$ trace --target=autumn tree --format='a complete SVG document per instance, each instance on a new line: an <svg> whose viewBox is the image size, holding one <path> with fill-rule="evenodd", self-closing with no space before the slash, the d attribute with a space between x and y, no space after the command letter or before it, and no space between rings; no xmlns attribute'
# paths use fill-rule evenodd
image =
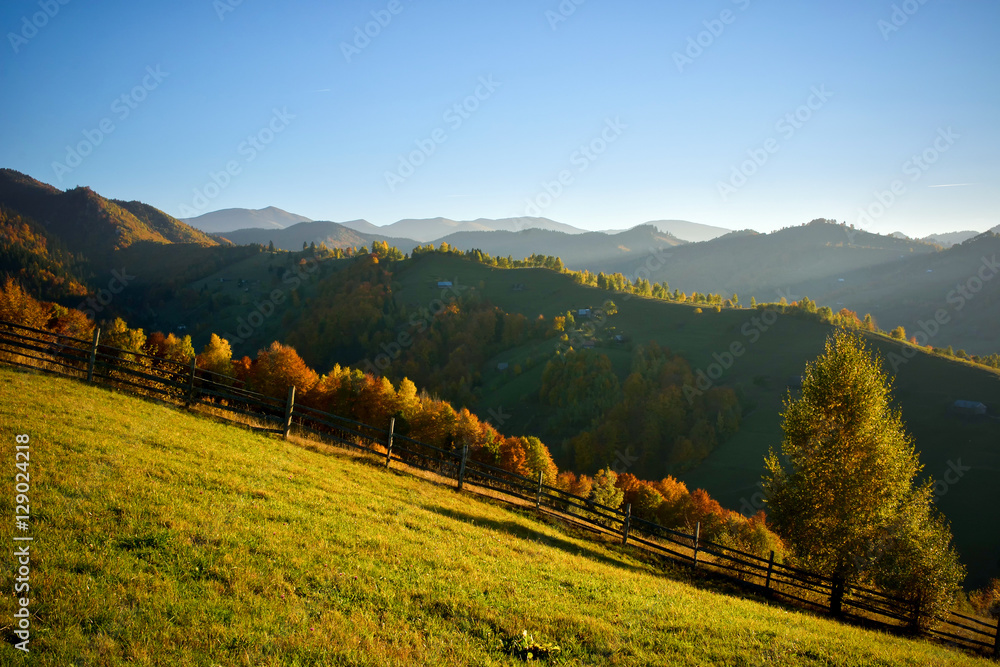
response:
<svg viewBox="0 0 1000 667"><path fill-rule="evenodd" d="M531 473L528 467L527 453L524 444L523 439L518 437L505 437L500 445L498 465L504 469L519 475L527 476Z"/></svg>
<svg viewBox="0 0 1000 667"><path fill-rule="evenodd" d="M594 503L615 509L618 509L622 504L624 495L623 491L617 487L617 474L609 467L599 471L593 478L593 486L591 491L589 500ZM606 523L606 519L600 517L599 521Z"/></svg>
<svg viewBox="0 0 1000 667"><path fill-rule="evenodd" d="M637 478L629 473L618 474L616 485L623 491L623 503L631 505L632 515L650 521L657 521L657 510L664 501L663 497L652 483Z"/></svg>
<svg viewBox="0 0 1000 667"><path fill-rule="evenodd" d="M197 366L212 373L228 377L233 375L232 351L229 341L213 333L209 341L204 347L201 353L197 355ZM221 377L210 378L215 381L220 381Z"/></svg>
<svg viewBox="0 0 1000 667"><path fill-rule="evenodd" d="M688 530L693 532L696 527L700 527L700 538L714 541L718 540L726 519L727 513L716 500L712 499L704 489L697 489L689 495L685 508L685 525Z"/></svg>
<svg viewBox="0 0 1000 667"><path fill-rule="evenodd" d="M823 355L807 365L799 399L786 398L782 429L784 433L780 454L772 449L765 461L764 487L769 517L778 534L788 541L798 560L806 567L834 579L830 610L839 614L846 584L875 580L895 591L900 585L918 585L926 589L919 602L927 609L948 598L959 581L960 566L950 545L950 532L931 514L931 480L915 483L921 468L911 437L905 432L900 412L891 406L891 382L859 336L842 330L827 339ZM943 577L931 578L930 571L947 572Z"/></svg>
<svg viewBox="0 0 1000 667"><path fill-rule="evenodd" d="M552 422L559 428L586 427L597 416L609 409L620 401L621 393L617 377L608 356L589 350L582 350L556 356L547 363L543 372L539 395L542 404L558 409L552 411Z"/></svg>
<svg viewBox="0 0 1000 667"><path fill-rule="evenodd" d="M577 475L570 471L563 471L558 474L556 484L558 488L570 494L585 498L589 497L593 487L593 479L586 475ZM571 509L571 513L575 511Z"/></svg>
<svg viewBox="0 0 1000 667"><path fill-rule="evenodd" d="M558 470L546 445L539 438L532 436L523 437L526 463L529 472L529 476L533 478L542 473L544 483L550 485L555 484Z"/></svg>
<svg viewBox="0 0 1000 667"><path fill-rule="evenodd" d="M122 318L115 318L112 322L103 327L101 339L102 344L122 350L135 353L142 353L146 343L147 337L142 328L130 328Z"/></svg>
<svg viewBox="0 0 1000 667"><path fill-rule="evenodd" d="M279 398L284 398L290 386L295 386L300 395L306 393L318 382L318 376L301 358L294 348L275 341L265 350L260 350L250 370L250 383L255 390Z"/></svg>
<svg viewBox="0 0 1000 667"><path fill-rule="evenodd" d="M657 522L668 528L680 527L684 525L685 518L690 500L690 494L685 484L671 476L667 476L660 481L653 484L664 500L657 508Z"/></svg>
<svg viewBox="0 0 1000 667"><path fill-rule="evenodd" d="M48 330L59 334L87 340L93 336L94 324L81 310L64 307L58 304L51 304L51 316L47 326Z"/></svg>
<svg viewBox="0 0 1000 667"><path fill-rule="evenodd" d="M146 342L145 349L147 354L159 357L183 364L188 362L195 357L194 349L189 335L179 337L172 333L165 336L160 332L151 333Z"/></svg>
<svg viewBox="0 0 1000 667"><path fill-rule="evenodd" d="M44 328L49 318L49 310L46 306L35 299L18 283L8 276L0 290L0 320L4 320L25 326L40 329Z"/></svg>
<svg viewBox="0 0 1000 667"><path fill-rule="evenodd" d="M969 600L975 610L980 614L985 616L1000 617L1000 579L995 578L985 587L969 594Z"/></svg>

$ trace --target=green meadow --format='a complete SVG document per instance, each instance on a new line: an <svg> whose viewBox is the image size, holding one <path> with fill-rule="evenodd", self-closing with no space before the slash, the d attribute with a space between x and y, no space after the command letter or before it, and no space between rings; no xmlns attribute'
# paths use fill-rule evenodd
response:
<svg viewBox="0 0 1000 667"><path fill-rule="evenodd" d="M288 442L153 402L69 380L0 367L0 447L7 470L0 507L8 518L13 514L14 434L30 435L31 515L31 654L27 660L10 644L13 597L4 595L0 663L47 665L521 665L511 643L527 631L539 645L560 648L546 660L564 665L986 665L990 662L940 645L852 627L749 597L740 591L504 505L321 446ZM1 522L4 544L12 544L12 520Z"/></svg>

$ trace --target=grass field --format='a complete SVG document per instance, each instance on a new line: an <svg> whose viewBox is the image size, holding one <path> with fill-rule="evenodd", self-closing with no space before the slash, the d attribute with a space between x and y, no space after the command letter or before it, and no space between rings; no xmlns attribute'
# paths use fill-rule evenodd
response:
<svg viewBox="0 0 1000 667"><path fill-rule="evenodd" d="M991 663L933 644L845 626L826 619L741 597L682 570L666 570L640 557L505 507L342 454L318 452L151 402L68 380L0 368L0 450L8 467L0 509L12 516L14 434L30 435L32 665L162 664L167 665L484 665L519 664L500 647L527 629L536 640L560 646L555 665L983 665ZM14 599L5 594L0 626L9 642ZM22 664L10 642L0 646L1 664ZM4 520L0 532L6 545L12 545L12 521Z"/></svg>

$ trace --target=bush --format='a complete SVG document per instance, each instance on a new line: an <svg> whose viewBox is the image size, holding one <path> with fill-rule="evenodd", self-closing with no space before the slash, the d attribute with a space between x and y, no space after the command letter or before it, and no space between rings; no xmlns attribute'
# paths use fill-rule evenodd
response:
<svg viewBox="0 0 1000 667"><path fill-rule="evenodd" d="M911 628L925 630L933 626L936 617L947 613L961 588L961 584L965 577L965 568L959 561L957 553L952 545L950 528L943 516L936 512L921 515L919 519L896 533L876 560L875 583L885 590L907 601L912 608Z"/></svg>
<svg viewBox="0 0 1000 667"><path fill-rule="evenodd" d="M969 601L976 613L985 616L996 618L1000 615L1000 579L993 578L985 588L974 591L969 594Z"/></svg>
<svg viewBox="0 0 1000 667"><path fill-rule="evenodd" d="M544 660L553 657L560 652L560 647L554 644L537 642L525 629L522 634L512 638L507 638L502 641L501 650L511 656L525 661Z"/></svg>

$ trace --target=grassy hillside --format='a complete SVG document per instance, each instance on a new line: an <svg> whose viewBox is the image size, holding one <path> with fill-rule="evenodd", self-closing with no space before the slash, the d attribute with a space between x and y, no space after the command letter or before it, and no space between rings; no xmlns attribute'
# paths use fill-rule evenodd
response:
<svg viewBox="0 0 1000 667"><path fill-rule="evenodd" d="M718 591L682 572L673 572L514 511L429 482L335 453L314 451L148 402L75 382L0 368L0 439L6 462L11 460L15 433L31 436L32 571L32 657L35 665L192 664L302 665L495 665L520 663L500 650L503 642L528 630L536 639L562 647L556 664L825 665L974 665L991 663L938 646L863 630ZM0 646L0 662L13 665L15 650L8 642ZM9 486L0 503L6 517L14 510ZM11 619L12 598L3 596L3 618ZM4 540L10 545L11 521L4 521Z"/></svg>
<svg viewBox="0 0 1000 667"><path fill-rule="evenodd" d="M696 311L693 307L613 293L576 284L568 276L541 269L500 270L448 256L428 255L399 267L397 299L408 305L426 308L441 292L428 286L443 278L478 291L503 309L533 318L542 313L547 319L569 310L600 304L611 297L620 311L610 321L636 344L654 340L687 357L693 368L707 371L738 342L745 350L716 381L738 389L746 412L739 434L711 454L699 467L680 475L691 487L704 487L725 506L739 510L745 501L752 505L768 447L781 445L780 416L783 398L808 361L820 354L830 326L785 315L768 324L757 310ZM938 504L952 522L958 547L970 573L969 585L980 586L1000 573L1000 516L981 510L1000 504L1000 488L994 483L1000 467L1000 421L989 419L970 420L948 414L948 407L956 400L983 401L995 415L1000 413L1000 373L922 352L910 360L901 356L913 348L873 335L871 343L885 358L905 362L886 366L896 377L894 394L908 429L914 436L926 474L940 480L956 466L972 467L953 483L939 489ZM531 434L541 421L545 409L536 399L544 363L554 344L548 341L509 351L482 368L485 392L473 408L485 418L491 410L505 414L504 432ZM632 356L626 345L596 348L607 355L624 377ZM495 362L524 363L524 372L518 376L497 372ZM561 466L568 460L556 440L548 443ZM525 285L523 290L511 290L513 282ZM641 477L649 475L642 470L627 470Z"/></svg>
<svg viewBox="0 0 1000 667"><path fill-rule="evenodd" d="M697 466L679 474L692 488L703 487L726 507L751 512L761 507L758 485L767 448L780 444L782 400L808 361L819 355L831 327L787 315L765 322L757 310L696 311L692 306L623 295L576 284L569 276L542 269L497 269L448 255L428 254L394 265L393 296L412 313L434 309L437 300L478 294L508 312L550 319L558 314L615 300L620 312L609 320L630 343L596 348L610 359L621 380L629 373L633 346L653 340L683 355L694 369L709 372L736 342L745 352L732 360L715 382L736 388L744 409L742 429ZM1000 516L980 510L1000 503L1000 489L992 482L1000 466L1000 422L990 419L972 421L948 414L948 406L959 399L982 401L996 414L1000 409L1000 374L921 352L914 358L887 368L896 378L895 395L928 474L941 481L947 475L956 482L939 488L938 503L952 522L958 548L971 573L967 585L977 588L1000 573ZM318 269L289 284L280 278L296 259L295 255L259 253L187 285L191 294L209 294L196 310L182 297L151 303L158 319L136 324L165 330L184 322L200 350L212 332L230 336L236 355L250 354L274 340L288 340L287 325L325 277L346 266L351 260L322 261ZM539 435L547 443L560 466L573 468L573 459L562 447L563 434L546 433L547 409L537 401L542 372L555 350L555 339L536 340L500 353L481 366L482 386L471 409L507 434ZM269 315L244 343L233 339L240 321L256 311L263 302ZM897 362L913 348L875 336L874 346ZM645 478L657 477L662 472L635 467L622 469ZM275 288L289 298L269 309L266 303ZM453 281L456 289L445 294L435 286L440 279ZM498 363L521 367L521 374L498 371ZM152 271L155 261L127 262ZM962 477L955 479L957 466L963 466ZM138 253L142 245L125 252ZM411 330L401 321L399 330Z"/></svg>

